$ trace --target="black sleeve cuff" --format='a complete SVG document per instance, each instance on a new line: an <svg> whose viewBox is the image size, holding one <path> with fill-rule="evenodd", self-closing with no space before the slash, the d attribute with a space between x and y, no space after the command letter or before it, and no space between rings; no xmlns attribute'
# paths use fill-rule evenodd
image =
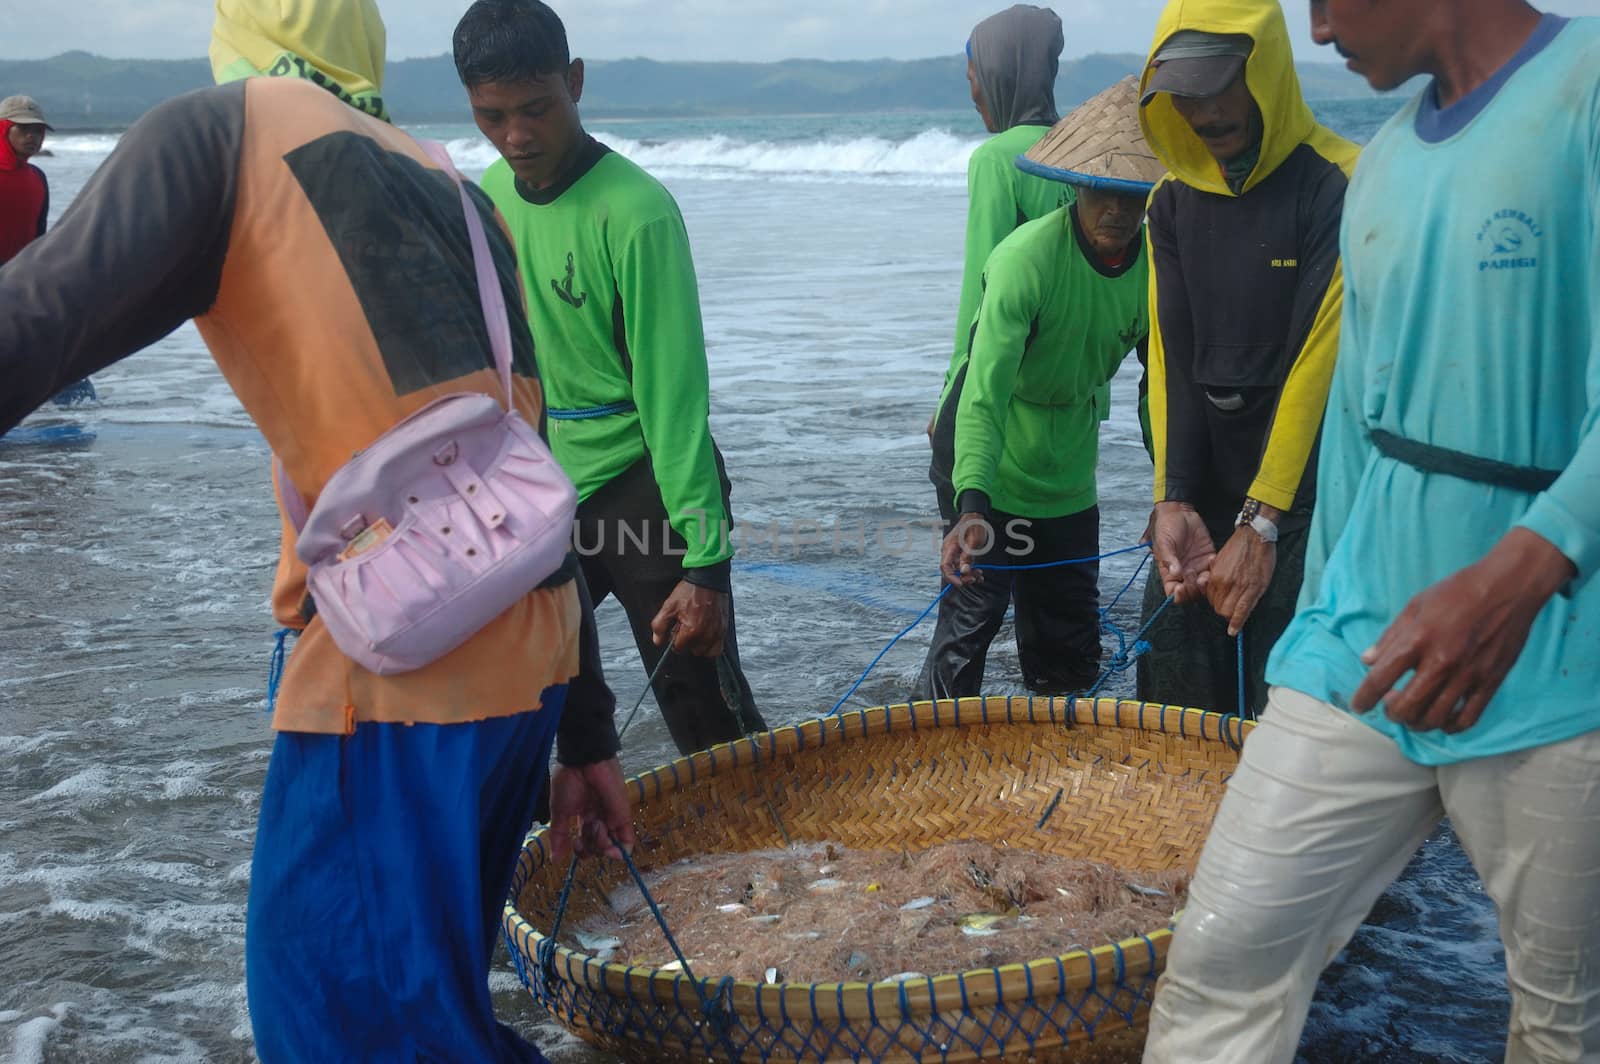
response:
<svg viewBox="0 0 1600 1064"><path fill-rule="evenodd" d="M1166 485L1165 496L1161 501L1173 503L1181 503L1194 506L1199 500L1199 493L1191 489L1186 482L1172 480L1169 475Z"/></svg>
<svg viewBox="0 0 1600 1064"><path fill-rule="evenodd" d="M957 507L960 514L974 513L987 516L991 509L991 501L988 493L975 489L968 489L961 492L957 501Z"/></svg>
<svg viewBox="0 0 1600 1064"><path fill-rule="evenodd" d="M731 559L704 567L683 570L683 579L690 584L726 594L731 593Z"/></svg>
<svg viewBox="0 0 1600 1064"><path fill-rule="evenodd" d="M565 705L557 730L557 761L564 766L579 767L609 760L619 753L621 745L615 726L616 699L605 680L599 653L598 635L589 593L580 571L575 578L581 603L581 617L579 639L579 673L569 682Z"/></svg>

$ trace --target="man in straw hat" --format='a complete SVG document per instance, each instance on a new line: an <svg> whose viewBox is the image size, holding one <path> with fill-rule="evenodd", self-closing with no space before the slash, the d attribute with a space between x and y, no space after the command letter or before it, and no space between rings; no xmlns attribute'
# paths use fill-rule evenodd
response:
<svg viewBox="0 0 1600 1064"><path fill-rule="evenodd" d="M1446 814L1497 908L1512 999L1505 1060L1509 1063L1600 1061L1600 580L1600 336L1593 307L1600 282L1594 218L1600 206L1600 20L1542 15L1521 0L1330 0L1312 5L1313 33L1381 91L1429 74L1429 84L1371 140L1349 191L1342 225L1347 287L1341 348L1322 440L1321 485L1300 609L1268 663L1272 707L1248 741L1203 853L1156 1000L1147 1062L1291 1062L1319 975L1423 841Z"/></svg>
<svg viewBox="0 0 1600 1064"><path fill-rule="evenodd" d="M944 379L944 392L965 363L982 289L982 273L989 255L998 243L1019 225L1042 216L1072 201L1072 186L1018 170L1013 160L1034 146L1059 118L1054 93L1064 41L1061 19L1049 8L1019 3L980 21L966 42L967 75L972 101L991 137L972 152L967 170L968 204L962 275L953 355ZM1101 409L1104 414L1108 392L1102 391ZM930 417L927 433L932 434L934 422Z"/></svg>
<svg viewBox="0 0 1600 1064"><path fill-rule="evenodd" d="M1263 673L1268 652L1291 618L1301 581L1308 522L1315 494L1315 450L1337 349L1342 288L1337 235L1343 197L1358 149L1316 123L1300 92L1283 13L1277 0L1171 0L1160 20L1142 83L1141 119L1147 141L1173 174L1156 188L1148 210L1152 275L1149 408L1155 470L1152 532L1155 561L1144 603L1145 620L1162 611L1147 636L1154 650L1139 660L1138 693L1145 700L1230 711L1242 703L1255 713L1266 703ZM1236 642L1243 633L1244 691L1240 691Z"/></svg>
<svg viewBox="0 0 1600 1064"><path fill-rule="evenodd" d="M414 139L383 120L384 27L373 0L218 0L211 57L220 85L167 101L131 127L60 225L0 271L0 432L9 428L68 381L124 358L193 317L225 377L300 491L314 498L337 468L400 420L444 394L498 391L460 193ZM272 602L277 622L302 631L282 678L251 871L244 960L256 1052L264 1062L361 1060L528 1061L539 1054L495 1022L487 979L505 896L557 732L563 768L553 786L558 850L572 848L571 820L582 817L590 844L629 844L632 834L604 683L579 696L580 666L598 650L574 563L432 665L395 675L370 674L341 652L316 614L287 520ZM543 404L510 245L484 196L474 190L511 316L515 406L535 426Z"/></svg>
<svg viewBox="0 0 1600 1064"><path fill-rule="evenodd" d="M1084 690L1096 682L1099 666L1097 567L1094 563L1013 573L974 568L981 565L1033 565L1098 555L1099 525L1095 475L1100 418L1096 398L1128 352L1143 343L1148 330L1148 269L1141 236L1145 197L1165 170L1145 145L1138 127L1138 89L1132 76L1104 91L1060 122L1015 165L1034 175L1076 187L1077 202L1022 226L1000 243L985 265L982 297L966 361L941 405L934 436L934 469L949 488L940 510L955 513L942 549L941 573L953 586L941 602L937 626L917 689L917 698L961 697L979 694L989 645L1014 599L1021 669L1028 689L1049 695Z"/></svg>

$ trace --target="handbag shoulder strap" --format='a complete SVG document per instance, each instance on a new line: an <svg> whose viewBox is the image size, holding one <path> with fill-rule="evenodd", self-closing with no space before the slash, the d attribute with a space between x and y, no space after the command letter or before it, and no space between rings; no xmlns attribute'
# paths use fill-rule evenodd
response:
<svg viewBox="0 0 1600 1064"><path fill-rule="evenodd" d="M513 409L510 326L498 272L491 253L480 213L444 145L433 140L419 140L421 145L429 156L456 184L459 189L472 247L481 306L500 377L507 410Z"/></svg>
<svg viewBox="0 0 1600 1064"><path fill-rule="evenodd" d="M418 140L426 153L456 184L459 189L473 253L480 303L499 375L507 411L514 409L512 386L510 325L498 274L479 212L445 147L436 141ZM291 522L298 533L303 528L308 515L308 509L303 497L291 480L280 458L274 453L274 470L280 494Z"/></svg>

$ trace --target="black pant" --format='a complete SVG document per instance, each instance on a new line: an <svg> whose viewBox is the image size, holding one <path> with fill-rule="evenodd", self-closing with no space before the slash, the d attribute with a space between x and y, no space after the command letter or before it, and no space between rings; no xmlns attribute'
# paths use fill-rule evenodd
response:
<svg viewBox="0 0 1600 1064"><path fill-rule="evenodd" d="M647 677L654 671L666 649L654 645L651 622L684 576L682 564L685 542L671 526L648 458L643 459L598 490L577 508L576 542L587 586L597 606L613 594L626 612ZM767 729L739 662L731 594L723 654L713 660L674 652L653 685L654 693L677 750L686 754ZM728 504L730 491L725 472L722 476L724 505Z"/></svg>
<svg viewBox="0 0 1600 1064"><path fill-rule="evenodd" d="M1008 604L1015 602L1015 624L1023 683L1032 692L1051 695L1085 691L1097 680L1101 653L1098 606L1098 561L1020 572L983 571L981 580L967 587L952 587L941 601L934 636L913 696L917 699L969 697L981 693L987 652L1002 623ZM1095 557L1099 552L1099 512L1097 506L1065 517L1038 519L995 512L990 519L995 535L994 546L977 564L1016 566ZM940 509L950 516L942 498Z"/></svg>
<svg viewBox="0 0 1600 1064"><path fill-rule="evenodd" d="M1220 617L1204 597L1188 604L1168 606L1145 635L1152 649L1137 661L1137 698L1144 701L1231 713L1239 710L1238 651L1235 638L1227 634L1228 622ZM1266 663L1272 649L1293 618L1301 586L1309 528L1303 525L1280 534L1272 580L1243 629L1245 664L1245 707L1252 716L1261 713L1267 702ZM1167 599L1160 573L1152 567L1146 587L1141 621L1146 624ZM1218 551L1225 545L1233 530L1225 524L1211 529Z"/></svg>

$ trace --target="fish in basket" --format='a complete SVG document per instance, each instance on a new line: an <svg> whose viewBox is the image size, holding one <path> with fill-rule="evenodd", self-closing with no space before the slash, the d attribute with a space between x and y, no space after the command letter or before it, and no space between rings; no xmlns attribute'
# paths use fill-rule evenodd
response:
<svg viewBox="0 0 1600 1064"><path fill-rule="evenodd" d="M631 780L641 876L692 859L780 851L815 856L818 847L901 855L967 842L1110 867L1127 876L1134 893L1165 894L1139 884L1180 884L1194 865L1250 725L1230 716L1137 702L1017 696L917 703L852 712L781 729L691 755ZM1150 1005L1170 940L1170 917L1123 939L961 970L908 972L885 957L860 981L805 982L772 969L744 979L694 963L695 942L681 942L689 966L615 957L615 942L569 933L606 915L634 872L619 862L586 860L574 867L551 863L542 830L529 835L503 919L516 968L533 996L578 1037L629 1061L1133 1061L1142 1049ZM990 932L1017 912L964 915L966 932Z"/></svg>

